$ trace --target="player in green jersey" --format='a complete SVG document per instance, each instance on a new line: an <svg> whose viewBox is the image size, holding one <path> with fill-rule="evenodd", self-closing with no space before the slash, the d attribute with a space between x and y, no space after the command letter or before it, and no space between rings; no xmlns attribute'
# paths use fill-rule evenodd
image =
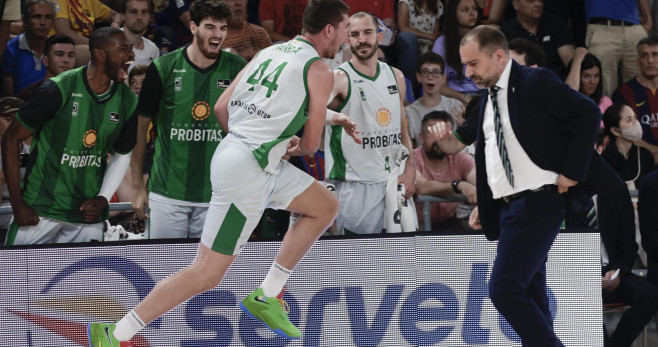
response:
<svg viewBox="0 0 658 347"><path fill-rule="evenodd" d="M13 122L2 139L2 161L14 215L5 244L17 244L79 242L102 239L103 222L108 216L108 202L118 187L129 164L130 153L135 143L136 119L133 115L136 105L134 93L122 82L127 76L127 69L134 58L132 48L123 31L115 28L103 28L94 32L90 38L91 65L65 72L44 82L37 92L18 113L17 122ZM19 151L22 140L34 135L22 192L19 176ZM107 156L111 150L115 152L108 162Z"/></svg>
<svg viewBox="0 0 658 347"><path fill-rule="evenodd" d="M312 0L305 9L302 35L294 40L267 48L260 52L239 75L214 106L221 125L230 132L218 147L211 167L213 194L198 254L193 264L158 283L144 300L116 324L90 323L89 328L90 346L117 346L123 341L128 341L145 325L192 297L217 286L258 222L265 206L272 205L300 213L301 217L285 235L279 254L261 285L241 302L241 308L277 334L290 339L300 339L300 332L290 321L287 314L277 299L292 270L336 216L338 209L336 197L320 183L282 159L283 155L301 155L314 153L319 147L327 113L326 107L333 84L333 72L319 57L332 58L347 38L349 7L339 0ZM302 126L304 131L302 138L293 136ZM279 76L289 83L277 85ZM193 32L198 29L192 24Z"/></svg>
<svg viewBox="0 0 658 347"><path fill-rule="evenodd" d="M209 167L215 149L225 135L214 114L212 106L247 62L237 55L219 50L227 34L227 21L232 12L225 3L218 1L195 1L190 8L191 18L197 28L191 44L156 59L147 70L139 98L138 146L134 149L131 167L132 184L134 192L133 207L138 218L145 218L144 205L150 207L150 238L200 238L211 195ZM147 190L142 179L147 128L152 120L156 128L155 149Z"/></svg>

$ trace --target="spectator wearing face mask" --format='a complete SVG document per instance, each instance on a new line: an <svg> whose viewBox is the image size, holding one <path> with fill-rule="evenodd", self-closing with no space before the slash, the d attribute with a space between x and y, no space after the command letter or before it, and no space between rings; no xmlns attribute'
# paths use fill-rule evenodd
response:
<svg viewBox="0 0 658 347"><path fill-rule="evenodd" d="M642 139L643 131L636 114L631 107L621 103L615 103L607 109L603 116L606 135L610 138L610 142L602 153L603 158L605 159L629 186L629 189L636 189L644 175L652 171L656 168L656 163L651 153L646 149L635 144Z"/></svg>

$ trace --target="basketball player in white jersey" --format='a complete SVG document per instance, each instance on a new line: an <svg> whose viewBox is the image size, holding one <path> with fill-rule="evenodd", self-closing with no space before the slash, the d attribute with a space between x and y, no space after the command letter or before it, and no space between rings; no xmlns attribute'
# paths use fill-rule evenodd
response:
<svg viewBox="0 0 658 347"><path fill-rule="evenodd" d="M228 133L216 150L211 165L212 196L197 256L192 265L158 283L144 300L116 324L91 323L89 329L91 346L119 346L119 341L128 341L146 324L192 297L217 286L256 226L264 209L270 207L290 210L303 215L285 235L278 255L265 279L257 289L240 302L240 308L280 336L291 339L299 339L301 335L277 300L291 272L321 234L333 221L338 211L338 204L334 195L316 180L280 158L285 155L302 155L315 153L319 147L327 113L327 104L333 85L333 72L320 58L332 58L347 37L349 7L339 0L314 0L309 3L304 13L302 35L290 41L264 49L242 70L216 103L215 112L222 127ZM293 135L303 127L305 131L300 139Z"/></svg>
<svg viewBox="0 0 658 347"><path fill-rule="evenodd" d="M335 185L340 207L337 219L337 229L340 234L364 234L381 233L383 229L387 180L390 172L395 169L395 158L401 146L406 146L410 154L413 150L409 136L403 101L405 93L405 79L401 71L377 60L378 43L383 39L378 27L377 18L370 13L358 12L350 17L349 42L353 55L349 62L343 63L334 72L334 87L332 93L334 97L329 104L330 109L349 115L361 133L361 144L354 142L340 126L327 126L325 138L325 171L327 180ZM406 190L405 198L411 198L415 189L415 174L413 156L409 156L404 173L398 177L398 183L403 183Z"/></svg>

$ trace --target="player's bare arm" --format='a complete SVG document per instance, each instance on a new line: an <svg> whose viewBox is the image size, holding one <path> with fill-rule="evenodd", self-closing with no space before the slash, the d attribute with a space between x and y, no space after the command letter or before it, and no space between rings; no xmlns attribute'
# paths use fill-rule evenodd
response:
<svg viewBox="0 0 658 347"><path fill-rule="evenodd" d="M130 165L132 185L134 194L132 203L131 204L136 217L142 219L149 218L144 209L148 208L148 192L142 177L145 152L147 143L146 142L148 127L151 121L151 118L139 115L138 122L137 137L135 146L132 152Z"/></svg>
<svg viewBox="0 0 658 347"><path fill-rule="evenodd" d="M217 101L214 107L214 113L223 130L227 134L229 133L228 122L228 104L231 97L238 83L241 79L245 71L249 68L250 64L247 64L236 76L232 82L229 86L221 95Z"/></svg>
<svg viewBox="0 0 658 347"><path fill-rule="evenodd" d="M401 122L400 126L402 137L402 143L409 151L409 156L406 162L406 167L404 173L398 177L398 183L403 183L405 187L405 199L411 198L415 192L415 184L416 172L414 164L413 152L413 148L407 124L408 124L404 107L404 97L406 93L406 84L404 76L402 72L396 68L393 69L399 89L400 105L400 118Z"/></svg>
<svg viewBox="0 0 658 347"><path fill-rule="evenodd" d="M3 135L1 148L3 171L6 180L15 222L20 226L28 226L38 224L39 218L34 210L24 202L20 186L20 151L22 142L34 133L27 128L19 121L14 121Z"/></svg>
<svg viewBox="0 0 658 347"><path fill-rule="evenodd" d="M290 148L286 154L292 156L306 155L315 153L319 147L321 140L321 135L324 129L327 107L327 103L333 87L333 72L323 61L318 60L310 64L307 77L309 101L308 111L309 117L304 127L304 133L297 145Z"/></svg>
<svg viewBox="0 0 658 347"><path fill-rule="evenodd" d="M330 94L326 119L326 125L339 125L343 127L348 135L353 138L356 143L362 144L362 140L359 136L360 132L357 128L357 126L348 115L333 111L338 109L343 103L348 92L349 79L343 70L334 70L334 85L331 94Z"/></svg>

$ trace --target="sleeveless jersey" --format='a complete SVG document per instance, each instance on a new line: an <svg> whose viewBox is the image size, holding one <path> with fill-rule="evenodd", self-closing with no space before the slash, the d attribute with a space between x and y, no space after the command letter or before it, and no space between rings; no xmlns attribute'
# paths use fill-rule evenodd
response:
<svg viewBox="0 0 658 347"><path fill-rule="evenodd" d="M113 149L117 152L125 154L131 151L135 144L136 122L135 110L137 101L136 96L125 83L114 83L108 92L99 97L89 88L86 76L86 67L81 67L61 74L45 82L36 94L24 108L19 111L17 119L34 133L32 147L24 180L23 199L38 215L75 223L86 223L79 209L84 200L95 197L100 190L107 162L108 152ZM107 208L96 223L108 218Z"/></svg>
<svg viewBox="0 0 658 347"><path fill-rule="evenodd" d="M309 99L308 95L307 72L311 63L320 59L314 47L308 42L299 38L263 49L251 62L250 66L235 89L228 104L229 120L229 132L249 146L261 167L267 172L276 173L279 162L286 151L290 138L302 128L308 118L307 112Z"/></svg>
<svg viewBox="0 0 658 347"><path fill-rule="evenodd" d="M156 115L140 113L142 115L153 118L157 133L153 162L149 182L150 191L172 199L205 203L209 202L212 193L209 168L212 157L217 146L225 134L214 114L214 104L246 63L243 59L234 54L222 52L220 58L212 65L202 70L191 63L186 53L187 46L156 59L153 63L160 78L160 100L148 100L159 103ZM142 108L140 100L140 112Z"/></svg>
<svg viewBox="0 0 658 347"><path fill-rule="evenodd" d="M325 172L328 179L369 183L376 183L388 181L388 176L399 148L402 144L401 125L401 108L399 92L396 79L391 67L379 61L375 77L366 76L355 70L351 63L347 62L337 67L346 73L349 80L347 96L338 110L351 117L356 124L361 133L363 144L356 144L351 137L347 135L341 126L327 126L325 130Z"/></svg>

